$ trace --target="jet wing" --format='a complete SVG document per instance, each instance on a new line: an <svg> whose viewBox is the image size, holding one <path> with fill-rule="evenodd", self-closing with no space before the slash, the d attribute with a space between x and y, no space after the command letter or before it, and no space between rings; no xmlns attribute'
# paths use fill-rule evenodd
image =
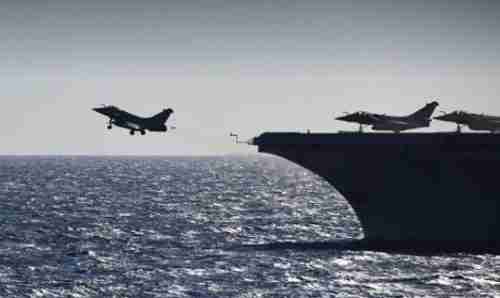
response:
<svg viewBox="0 0 500 298"><path fill-rule="evenodd" d="M407 121L397 120L384 120L384 123L398 125L404 126L407 125L411 125L412 123Z"/></svg>
<svg viewBox="0 0 500 298"><path fill-rule="evenodd" d="M135 130L140 130L143 128L138 124L133 122L127 121L123 121L115 119L111 122L114 124L121 127L130 129Z"/></svg>
<svg viewBox="0 0 500 298"><path fill-rule="evenodd" d="M481 121L488 122L496 124L500 124L500 119L479 119L476 121Z"/></svg>
<svg viewBox="0 0 500 298"><path fill-rule="evenodd" d="M374 122L383 121L383 119L380 115L376 114L367 114L364 116L368 119L369 119Z"/></svg>

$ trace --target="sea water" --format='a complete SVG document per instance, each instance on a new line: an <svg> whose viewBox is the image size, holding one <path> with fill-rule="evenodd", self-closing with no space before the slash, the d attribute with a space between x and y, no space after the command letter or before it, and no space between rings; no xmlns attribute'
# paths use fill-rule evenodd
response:
<svg viewBox="0 0 500 298"><path fill-rule="evenodd" d="M342 196L318 176L285 160L264 156L228 157L0 157L0 297L500 297L500 256L457 254L423 256L364 251L352 251L335 244L347 239L362 238L362 230L353 211Z"/></svg>

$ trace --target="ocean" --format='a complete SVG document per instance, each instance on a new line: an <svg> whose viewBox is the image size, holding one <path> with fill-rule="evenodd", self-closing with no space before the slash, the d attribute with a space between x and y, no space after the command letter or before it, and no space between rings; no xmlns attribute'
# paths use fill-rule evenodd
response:
<svg viewBox="0 0 500 298"><path fill-rule="evenodd" d="M193 157L0 157L0 297L426 297L500 297L500 256L463 254L418 255L351 250L343 245L346 241L363 237L361 227L349 205L329 184L310 172L282 159L261 155L255 156Z"/></svg>

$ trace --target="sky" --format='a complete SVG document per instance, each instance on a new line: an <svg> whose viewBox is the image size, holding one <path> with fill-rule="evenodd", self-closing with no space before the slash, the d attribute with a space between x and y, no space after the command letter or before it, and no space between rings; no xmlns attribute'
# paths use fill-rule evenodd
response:
<svg viewBox="0 0 500 298"><path fill-rule="evenodd" d="M242 139L248 139L266 131L323 132L356 129L355 125L334 121L335 116L360 110L398 115L409 114L432 100L439 100L438 110L451 111L459 109L500 115L500 2L483 0L353 1L259 1L198 1L122 0L52 1L7 0L0 3L0 121L2 125L0 154L129 155L211 155L256 153L256 147L233 144L229 132L239 133ZM112 104L141 116L151 116L168 107L176 111L167 124L178 128L165 134L150 133L145 136L131 136L123 129L106 130L106 119L90 109L103 104ZM454 125L434 121L431 128L422 131L454 130Z"/></svg>

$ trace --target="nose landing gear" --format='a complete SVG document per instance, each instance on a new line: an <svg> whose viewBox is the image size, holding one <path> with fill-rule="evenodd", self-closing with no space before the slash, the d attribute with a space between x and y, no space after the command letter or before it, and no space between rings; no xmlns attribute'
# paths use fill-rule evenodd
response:
<svg viewBox="0 0 500 298"><path fill-rule="evenodd" d="M363 129L363 124L359 123L361 124L359 124L358 133L363 133L364 132Z"/></svg>

